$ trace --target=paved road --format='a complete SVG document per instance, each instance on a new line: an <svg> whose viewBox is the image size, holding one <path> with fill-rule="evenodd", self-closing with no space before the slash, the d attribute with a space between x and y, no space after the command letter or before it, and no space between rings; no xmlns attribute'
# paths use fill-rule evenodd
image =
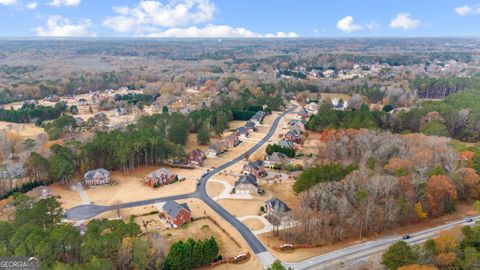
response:
<svg viewBox="0 0 480 270"><path fill-rule="evenodd" d="M233 216L207 195L206 188L207 181L213 176L219 172L242 160L244 156L242 155L225 163L211 171L203 177L201 179L196 191L192 193L127 203L114 206L82 205L69 209L66 214L68 219L76 221L88 219L107 211L113 210L116 208L127 208L148 205L171 200L177 200L191 198L197 198L202 200L238 231L249 245L260 261L265 266L270 264L276 259L245 225ZM354 265L364 262L373 254L383 251L394 242L401 240L401 236L388 236L376 240L352 246L314 257L295 263L283 263L284 265L298 270L305 269L335 269L342 265L348 268L353 268ZM416 244L432 238L440 232L459 225L473 225L462 220L454 222L411 234L412 238L405 241L411 244ZM245 153L250 155L264 145L273 135L282 117L294 110L296 105L276 118L266 136L261 140L252 148ZM474 220L480 220L480 216L474 218Z"/></svg>
<svg viewBox="0 0 480 270"><path fill-rule="evenodd" d="M338 269L342 264L347 269L352 269L356 265L367 262L369 257L374 254L382 252L395 242L402 240L401 236L392 235L364 243L337 250L301 261L297 263L283 263L284 265L298 270L305 269ZM447 230L460 225L474 225L476 222L467 222L463 219L443 225L431 228L411 234L411 238L404 241L411 245L421 243L438 235L442 231ZM480 216L471 218L476 221L480 220Z"/></svg>
<svg viewBox="0 0 480 270"><path fill-rule="evenodd" d="M66 212L66 219L74 221L85 220L98 215L104 212L120 208L120 209L153 204L170 200L177 200L191 198L197 198L202 200L211 208L235 228L236 228L252 249L256 254L268 251L265 247L248 228L248 227L241 222L208 196L206 189L207 182L212 176L238 162L242 161L245 155L243 154L217 167L202 177L196 191L192 193L172 196L148 200L139 201L120 204L116 206L101 206L92 204L76 206L70 209ZM244 153L250 155L252 154L266 143L273 136L280 121L285 115L295 110L296 106L292 106L290 109L284 112L275 119L265 137L253 147Z"/></svg>

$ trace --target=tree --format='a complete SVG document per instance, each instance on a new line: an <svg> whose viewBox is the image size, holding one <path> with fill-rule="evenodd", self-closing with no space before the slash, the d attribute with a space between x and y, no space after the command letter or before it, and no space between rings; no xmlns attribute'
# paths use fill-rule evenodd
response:
<svg viewBox="0 0 480 270"><path fill-rule="evenodd" d="M78 114L78 109L76 105L72 105L71 107L70 105L70 113L74 115Z"/></svg>
<svg viewBox="0 0 480 270"><path fill-rule="evenodd" d="M403 241L399 241L390 246L387 250L382 257L382 263L389 269L395 270L402 266L410 265L416 263L418 256L413 250L407 243Z"/></svg>
<svg viewBox="0 0 480 270"><path fill-rule="evenodd" d="M28 138L24 140L23 144L25 148L27 151L31 151L36 145L36 143L34 139Z"/></svg>
<svg viewBox="0 0 480 270"><path fill-rule="evenodd" d="M30 179L35 181L38 182L42 181L45 185L50 172L50 166L49 161L39 154L35 152L31 152L29 157L28 158L25 163L26 174L30 177Z"/></svg>
<svg viewBox="0 0 480 270"><path fill-rule="evenodd" d="M293 270L293 268L289 267L290 268L286 268L284 265L283 267L282 263L278 260L274 261L270 266L265 269L268 270Z"/></svg>
<svg viewBox="0 0 480 270"><path fill-rule="evenodd" d="M421 203L422 202L415 203L414 210L418 219L422 220L426 218L427 218L428 214L425 212Z"/></svg>
<svg viewBox="0 0 480 270"><path fill-rule="evenodd" d="M204 122L201 127L197 132L197 142L202 145L205 145L210 143L209 135L210 131L209 130L209 126L208 121L204 121Z"/></svg>
<svg viewBox="0 0 480 270"><path fill-rule="evenodd" d="M427 186L426 188L427 192L426 197L432 213L433 215L437 215L443 213L446 211L452 211L451 207L457 197L457 193L456 188L450 181L449 176L441 175L433 175L427 182Z"/></svg>

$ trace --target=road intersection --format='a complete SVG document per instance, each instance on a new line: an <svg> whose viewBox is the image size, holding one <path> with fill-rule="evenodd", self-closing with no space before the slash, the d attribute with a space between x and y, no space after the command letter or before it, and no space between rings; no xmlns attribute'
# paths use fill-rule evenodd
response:
<svg viewBox="0 0 480 270"><path fill-rule="evenodd" d="M206 193L206 187L208 180L218 173L235 164L243 160L245 155L251 155L266 143L272 137L276 130L281 119L286 115L295 110L297 106L293 106L278 116L274 121L265 137L243 154L219 166L205 174L199 181L196 191L187 194L177 195L160 198L124 203L113 206L101 206L93 204L80 205L67 210L66 217L68 220L75 221L87 220L107 211L155 204L172 200L178 200L192 198L196 198L202 200L206 204L239 232L255 254L263 266L266 267L273 263L276 259L247 226L227 211ZM368 257L385 249L394 242L402 240L400 236L389 236L372 241L355 245L328 253L317 256L294 263L283 262L284 265L298 270L305 269L334 269L340 265L351 265L368 259ZM422 231L411 235L411 239L406 240L407 243L412 244L419 243L433 237L443 230L450 229L456 226L473 224L461 220ZM473 219L479 220L480 216Z"/></svg>

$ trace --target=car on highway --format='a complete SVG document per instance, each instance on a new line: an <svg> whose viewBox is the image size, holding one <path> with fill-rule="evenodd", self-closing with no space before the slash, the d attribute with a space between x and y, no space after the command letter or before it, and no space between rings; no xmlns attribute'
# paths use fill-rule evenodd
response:
<svg viewBox="0 0 480 270"><path fill-rule="evenodd" d="M407 240L411 238L413 236L409 235L404 235L402 238L402 240Z"/></svg>
<svg viewBox="0 0 480 270"><path fill-rule="evenodd" d="M466 218L465 222L469 223L475 221L471 218Z"/></svg>

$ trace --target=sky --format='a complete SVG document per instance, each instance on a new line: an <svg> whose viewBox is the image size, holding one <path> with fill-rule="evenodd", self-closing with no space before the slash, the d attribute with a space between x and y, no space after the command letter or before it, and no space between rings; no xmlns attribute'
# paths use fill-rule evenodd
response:
<svg viewBox="0 0 480 270"><path fill-rule="evenodd" d="M480 0L304 0L118 0L0 0L0 36L5 37L190 37L240 37L263 38L328 37L369 37L462 36L480 36Z"/></svg>

